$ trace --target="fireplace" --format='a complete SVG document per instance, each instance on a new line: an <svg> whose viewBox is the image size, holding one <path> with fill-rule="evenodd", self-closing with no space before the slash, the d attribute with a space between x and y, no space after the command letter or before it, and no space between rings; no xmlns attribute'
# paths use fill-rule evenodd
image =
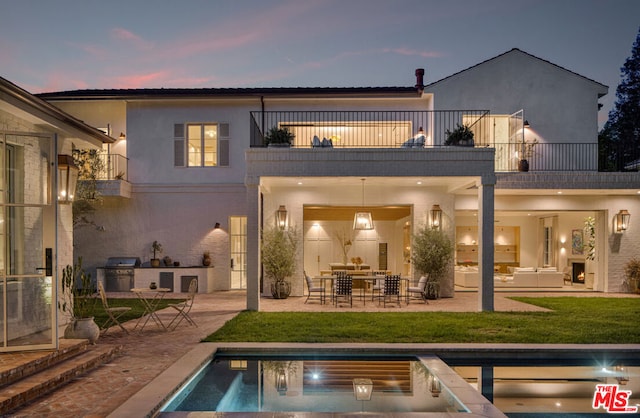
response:
<svg viewBox="0 0 640 418"><path fill-rule="evenodd" d="M572 267L572 282L575 283L584 284L585 282L585 263L583 262L573 262L571 263Z"/></svg>

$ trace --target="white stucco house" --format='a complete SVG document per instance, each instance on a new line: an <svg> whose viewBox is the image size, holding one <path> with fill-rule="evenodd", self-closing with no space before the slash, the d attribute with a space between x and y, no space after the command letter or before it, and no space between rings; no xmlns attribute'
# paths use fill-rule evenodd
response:
<svg viewBox="0 0 640 418"><path fill-rule="evenodd" d="M624 263L640 250L639 223L632 220L640 214L640 176L638 172L598 172L598 99L608 92L607 86L515 48L441 80L424 84L422 70L408 76L408 87L77 90L39 94L40 98L94 127L104 129L115 141L103 147L110 161L121 161L104 183L104 204L93 217L98 228L86 227L75 230L75 250L89 268L98 269L112 256L137 256L147 265L151 256L151 243L157 240L179 267L140 268L140 280L170 280L176 291L182 277L199 276L202 291L247 290L247 308L259 310L261 296L269 295L268 285L261 278L259 228L275 224L277 210L286 209L286 224L295 226L303 243L292 284L294 296L305 293L303 274L320 275L345 258L341 239L351 240L346 259L358 256L373 269L388 270L416 278L409 260L412 232L429 221L434 204L441 209L441 227L456 244L456 261L440 291L443 297L454 297L455 288L479 288L478 310L492 310L495 287L574 289L599 292L622 292ZM264 134L273 127L286 127L296 135L292 148L270 148L263 145ZM474 132L474 147L445 146L447 133L464 124ZM353 218L356 211L371 212L374 229L353 230ZM212 253L213 267L196 273L188 268L201 265L204 251ZM592 238L585 230L585 220L594 219L595 227ZM424 143L409 147L411 140L424 138ZM622 225L617 214L631 214ZM325 138L333 147L319 146ZM593 258L586 243L593 243ZM544 275L554 269L561 274Z"/></svg>
<svg viewBox="0 0 640 418"><path fill-rule="evenodd" d="M58 279L64 266L73 263L73 231L71 206L64 196L74 191L73 187L67 188L68 161L64 156L70 156L73 147L101 149L103 143L113 141L101 132L31 94L7 80L0 77L0 188L2 196L0 206L0 352L11 351L56 348L58 343L58 326L67 322L68 318L57 310Z"/></svg>

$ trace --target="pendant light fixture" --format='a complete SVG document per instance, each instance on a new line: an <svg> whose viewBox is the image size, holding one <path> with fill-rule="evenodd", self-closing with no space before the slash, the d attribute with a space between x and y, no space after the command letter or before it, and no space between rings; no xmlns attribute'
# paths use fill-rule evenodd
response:
<svg viewBox="0 0 640 418"><path fill-rule="evenodd" d="M362 206L363 210L355 213L353 227L354 230L370 230L374 229L371 212L364 211L364 186L365 178L361 179L362 183Z"/></svg>

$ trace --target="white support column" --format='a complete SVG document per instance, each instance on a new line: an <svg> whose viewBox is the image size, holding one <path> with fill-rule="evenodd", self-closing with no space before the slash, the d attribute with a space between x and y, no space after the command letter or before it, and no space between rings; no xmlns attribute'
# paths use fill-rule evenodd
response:
<svg viewBox="0 0 640 418"><path fill-rule="evenodd" d="M247 301L247 310L259 311L260 305L260 285L259 281L260 275L260 227L259 223L260 215L260 197L259 178L253 179L253 181L245 180L247 191L247 287L246 293Z"/></svg>
<svg viewBox="0 0 640 418"><path fill-rule="evenodd" d="M479 224L478 233L478 269L480 276L479 290L478 294L480 311L494 311L494 207L494 186L495 180L490 184L486 183L491 180L483 177L478 189L478 220Z"/></svg>

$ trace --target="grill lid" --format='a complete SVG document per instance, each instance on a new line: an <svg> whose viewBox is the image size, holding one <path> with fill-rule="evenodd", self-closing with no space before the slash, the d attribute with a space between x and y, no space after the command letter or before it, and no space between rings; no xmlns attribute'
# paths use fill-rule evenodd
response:
<svg viewBox="0 0 640 418"><path fill-rule="evenodd" d="M138 267L141 265L141 261L139 257L109 257L105 267Z"/></svg>

